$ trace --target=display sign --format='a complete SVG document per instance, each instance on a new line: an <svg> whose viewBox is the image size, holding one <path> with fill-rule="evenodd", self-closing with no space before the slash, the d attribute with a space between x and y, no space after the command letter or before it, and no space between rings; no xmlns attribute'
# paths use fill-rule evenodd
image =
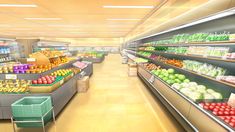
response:
<svg viewBox="0 0 235 132"><path fill-rule="evenodd" d="M27 62L35 62L37 60L34 58L27 58Z"/></svg>
<svg viewBox="0 0 235 132"><path fill-rule="evenodd" d="M153 74L149 80L150 83L153 83L155 79L154 75Z"/></svg>
<svg viewBox="0 0 235 132"><path fill-rule="evenodd" d="M233 93L231 93L231 94L228 101L228 105L233 106L231 107L235 107L235 94Z"/></svg>
<svg viewBox="0 0 235 132"><path fill-rule="evenodd" d="M17 79L17 75L15 74L6 74L5 77L5 79L12 80L16 80Z"/></svg>

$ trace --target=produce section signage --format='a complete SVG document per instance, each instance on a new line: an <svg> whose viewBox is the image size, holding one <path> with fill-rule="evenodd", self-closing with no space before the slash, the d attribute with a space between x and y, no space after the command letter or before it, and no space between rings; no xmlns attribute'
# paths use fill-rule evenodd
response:
<svg viewBox="0 0 235 132"><path fill-rule="evenodd" d="M6 74L5 77L5 79L12 80L16 80L17 79L17 75L15 74Z"/></svg>

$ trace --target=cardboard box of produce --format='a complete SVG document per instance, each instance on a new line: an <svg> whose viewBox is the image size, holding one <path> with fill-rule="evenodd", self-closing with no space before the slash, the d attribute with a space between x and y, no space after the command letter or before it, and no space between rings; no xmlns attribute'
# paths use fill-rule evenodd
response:
<svg viewBox="0 0 235 132"><path fill-rule="evenodd" d="M78 92L86 92L89 88L89 76L84 76L84 77L78 80L77 81L77 88Z"/></svg>

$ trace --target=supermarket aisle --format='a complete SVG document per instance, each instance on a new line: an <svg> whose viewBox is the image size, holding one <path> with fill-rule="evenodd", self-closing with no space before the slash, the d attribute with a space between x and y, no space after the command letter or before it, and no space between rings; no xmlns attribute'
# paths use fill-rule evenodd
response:
<svg viewBox="0 0 235 132"><path fill-rule="evenodd" d="M60 115L57 119L56 129L53 124L50 124L47 129L51 132L112 132L148 132L167 131L171 132L178 131L182 132L182 130L176 122L169 115L164 109L161 105L157 104L153 100L147 93L146 89L137 77L127 77L127 65L121 64L121 59L120 55L109 55L102 64L94 64L94 73L91 79L89 92L82 94L77 94ZM10 122L0 122L0 131L5 129L5 132L10 132L12 129ZM40 131L42 129L18 129L22 132Z"/></svg>

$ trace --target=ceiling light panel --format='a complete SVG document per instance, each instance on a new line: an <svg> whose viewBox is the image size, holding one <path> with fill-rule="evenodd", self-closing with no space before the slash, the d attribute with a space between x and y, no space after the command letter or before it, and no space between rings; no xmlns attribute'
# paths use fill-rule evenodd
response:
<svg viewBox="0 0 235 132"><path fill-rule="evenodd" d="M114 21L137 21L142 19L130 18L110 18L105 20Z"/></svg>
<svg viewBox="0 0 235 132"><path fill-rule="evenodd" d="M21 7L26 8L34 8L38 6L34 4L0 4L0 7L19 7L23 8Z"/></svg>
<svg viewBox="0 0 235 132"><path fill-rule="evenodd" d="M62 20L62 18L23 18L26 20L54 20L52 21L57 20Z"/></svg>
<svg viewBox="0 0 235 132"><path fill-rule="evenodd" d="M120 9L151 9L155 7L153 6L116 6L110 5L107 5L103 6L103 8L107 8Z"/></svg>

